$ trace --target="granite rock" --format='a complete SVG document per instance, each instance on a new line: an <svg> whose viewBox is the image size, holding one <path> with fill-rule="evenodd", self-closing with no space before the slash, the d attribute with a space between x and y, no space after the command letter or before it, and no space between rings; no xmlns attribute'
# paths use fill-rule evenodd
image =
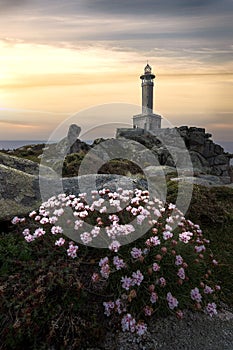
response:
<svg viewBox="0 0 233 350"><path fill-rule="evenodd" d="M215 176L222 177L222 182L232 181L232 173L230 165L230 159L233 158L233 155L226 152L224 150L220 145L214 143L214 141L210 139L212 135L208 133L206 133L204 128L183 126L175 128L166 128L158 129L156 132L150 133L140 129L118 129L115 137L120 138L133 139L146 145L154 154L158 155L158 157L160 164L176 168L178 159L180 163L184 159L182 151L188 150L192 161L192 165L195 175L204 174L210 174ZM185 167L185 163L181 166Z"/></svg>

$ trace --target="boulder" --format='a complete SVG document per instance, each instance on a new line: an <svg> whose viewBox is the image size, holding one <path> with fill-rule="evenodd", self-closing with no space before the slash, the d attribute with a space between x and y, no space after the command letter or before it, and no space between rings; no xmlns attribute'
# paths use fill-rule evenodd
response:
<svg viewBox="0 0 233 350"><path fill-rule="evenodd" d="M205 186L207 187L219 185L219 182L216 183L209 180L204 179L196 177L177 177L175 178L171 178L171 181L173 181L181 183L187 183L199 185Z"/></svg>
<svg viewBox="0 0 233 350"><path fill-rule="evenodd" d="M1 164L0 167L0 220L6 220L11 218L16 215L24 215L35 208L39 205L40 198L38 186L37 176L15 169L6 166Z"/></svg>
<svg viewBox="0 0 233 350"><path fill-rule="evenodd" d="M150 178L160 176L165 176L167 175L177 173L176 168L168 166L149 166L145 168L144 167L144 172L146 175L146 176Z"/></svg>
<svg viewBox="0 0 233 350"><path fill-rule="evenodd" d="M13 168L26 173L33 175L35 175L39 173L39 164L35 162L25 159L17 157L7 154L0 152L0 164L5 166L8 167Z"/></svg>

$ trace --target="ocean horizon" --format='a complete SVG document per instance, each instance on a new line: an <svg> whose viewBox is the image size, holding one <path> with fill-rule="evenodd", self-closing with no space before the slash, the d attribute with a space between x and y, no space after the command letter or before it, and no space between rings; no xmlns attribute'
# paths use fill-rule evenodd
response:
<svg viewBox="0 0 233 350"><path fill-rule="evenodd" d="M48 142L47 140L0 140L0 150L14 150L21 147L29 145L41 144L45 143L54 143L58 141L52 141ZM85 140L86 143L90 144L94 141L90 140Z"/></svg>
<svg viewBox="0 0 233 350"><path fill-rule="evenodd" d="M11 150L28 145L37 144L47 143L49 141L45 140L0 140L0 150ZM225 152L233 153L233 141L214 141L215 143L220 145L224 148ZM86 143L90 143L93 141L89 140L85 140ZM52 141L48 143L52 143L57 141Z"/></svg>
<svg viewBox="0 0 233 350"><path fill-rule="evenodd" d="M0 140L0 150L13 150L27 145L40 144L46 143L48 141L42 140L4 140Z"/></svg>

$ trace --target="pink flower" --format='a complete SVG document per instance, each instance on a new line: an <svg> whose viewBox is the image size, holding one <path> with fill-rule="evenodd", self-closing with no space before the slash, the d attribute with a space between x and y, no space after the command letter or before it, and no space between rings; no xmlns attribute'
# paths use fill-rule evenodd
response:
<svg viewBox="0 0 233 350"><path fill-rule="evenodd" d="M110 316L111 310L113 310L115 306L114 302L110 301L108 302L103 302L103 304L105 308L104 314L107 316Z"/></svg>
<svg viewBox="0 0 233 350"><path fill-rule="evenodd" d="M143 322L138 322L136 326L136 331L137 335L141 336L145 334L147 330L147 325Z"/></svg>
<svg viewBox="0 0 233 350"><path fill-rule="evenodd" d="M56 246L60 246L64 245L65 241L65 239L63 238L59 238L55 243Z"/></svg>
<svg viewBox="0 0 233 350"><path fill-rule="evenodd" d="M203 245L199 245L201 246L195 246L195 252L198 253L204 252L206 249L207 248Z"/></svg>
<svg viewBox="0 0 233 350"><path fill-rule="evenodd" d="M122 288L125 288L123 289L129 290L129 289L132 285L132 279L130 277L124 276L126 277L122 277L121 280L122 284Z"/></svg>
<svg viewBox="0 0 233 350"><path fill-rule="evenodd" d="M43 217L40 221L41 224L43 225L48 223L49 221L50 220L46 217Z"/></svg>
<svg viewBox="0 0 233 350"><path fill-rule="evenodd" d="M122 330L123 332L128 331L132 332L131 333L135 332L136 328L136 323L135 319L130 315L132 314L127 314L122 318L121 322Z"/></svg>
<svg viewBox="0 0 233 350"><path fill-rule="evenodd" d="M166 281L164 277L162 277L159 279L159 283L161 287L165 287L166 285Z"/></svg>
<svg viewBox="0 0 233 350"><path fill-rule="evenodd" d="M79 219L75 221L75 224L74 229L77 230L83 226L83 221L80 219Z"/></svg>
<svg viewBox="0 0 233 350"><path fill-rule="evenodd" d="M110 266L108 264L104 264L101 268L100 272L102 277L106 279L108 279L108 278L110 274Z"/></svg>
<svg viewBox="0 0 233 350"><path fill-rule="evenodd" d="M191 290L191 299L198 302L201 302L202 298L201 294L200 293L198 288L197 287Z"/></svg>
<svg viewBox="0 0 233 350"><path fill-rule="evenodd" d="M139 247L139 249L135 247L133 248L132 248L131 252L131 256L135 259L137 259L141 257L142 255L142 251Z"/></svg>
<svg viewBox="0 0 233 350"><path fill-rule="evenodd" d="M92 238L90 233L86 232L85 232L81 234L80 237L83 243L84 244L86 245L92 241Z"/></svg>
<svg viewBox="0 0 233 350"><path fill-rule="evenodd" d="M92 282L96 283L97 282L98 282L100 277L98 273L93 273L92 278Z"/></svg>
<svg viewBox="0 0 233 350"><path fill-rule="evenodd" d="M63 229L59 226L53 226L51 229L51 233L54 234L62 234L63 233Z"/></svg>
<svg viewBox="0 0 233 350"><path fill-rule="evenodd" d="M64 214L64 209L62 208L58 209L55 209L53 215L56 216L62 216L63 212Z"/></svg>
<svg viewBox="0 0 233 350"><path fill-rule="evenodd" d="M167 218L166 221L168 223L174 223L174 220L172 216L171 216Z"/></svg>
<svg viewBox="0 0 233 350"><path fill-rule="evenodd" d="M178 306L178 300L174 297L172 295L169 291L167 294L167 300L169 308L172 310L176 307Z"/></svg>
<svg viewBox="0 0 233 350"><path fill-rule="evenodd" d="M84 218L88 216L88 211L87 210L83 210L83 211L78 212L78 216L81 218Z"/></svg>
<svg viewBox="0 0 233 350"><path fill-rule="evenodd" d="M144 278L143 274L139 271L141 270L137 270L136 272L133 272L132 277L133 279L132 282L134 286L135 284L139 286L143 280Z"/></svg>
<svg viewBox="0 0 233 350"><path fill-rule="evenodd" d="M111 241L113 242L109 245L108 249L109 247L109 250L116 252L118 252L118 251L120 247L120 243L119 242L115 240L116 241Z"/></svg>
<svg viewBox="0 0 233 350"><path fill-rule="evenodd" d="M170 225L166 224L165 226L165 230L168 231L172 231L172 227Z"/></svg>
<svg viewBox="0 0 233 350"><path fill-rule="evenodd" d="M107 208L108 207L104 206L98 211L101 213L106 213L107 212Z"/></svg>
<svg viewBox="0 0 233 350"><path fill-rule="evenodd" d="M59 219L55 216L53 216L49 218L49 223L51 224L55 224L58 220Z"/></svg>
<svg viewBox="0 0 233 350"><path fill-rule="evenodd" d="M34 237L37 238L43 235L45 235L46 232L41 228L39 228L35 230Z"/></svg>
<svg viewBox="0 0 233 350"><path fill-rule="evenodd" d="M100 231L100 227L96 226L94 226L94 227L91 231L92 238L93 237L97 237Z"/></svg>
<svg viewBox="0 0 233 350"><path fill-rule="evenodd" d="M177 255L176 257L175 264L176 265L178 266L183 264L183 257L182 259L181 255Z"/></svg>
<svg viewBox="0 0 233 350"><path fill-rule="evenodd" d="M22 234L25 236L29 235L30 234L30 230L27 228L23 230Z"/></svg>
<svg viewBox="0 0 233 350"><path fill-rule="evenodd" d="M123 260L124 259L120 259L118 256L114 256L113 260L113 264L114 264L117 270L119 270L125 267L126 265Z"/></svg>
<svg viewBox="0 0 233 350"><path fill-rule="evenodd" d="M169 231L164 231L163 234L163 239L166 240L167 240L173 237L173 233Z"/></svg>
<svg viewBox="0 0 233 350"><path fill-rule="evenodd" d="M207 294L212 294L214 291L210 286L206 285L204 289L204 293Z"/></svg>
<svg viewBox="0 0 233 350"><path fill-rule="evenodd" d="M15 225L19 223L21 219L19 217L15 216L12 220L11 223Z"/></svg>
<svg viewBox="0 0 233 350"><path fill-rule="evenodd" d="M78 249L78 246L74 245L73 244L72 242L69 246L69 248L67 250L68 257L69 256L73 258L77 257L77 254L76 253Z"/></svg>
<svg viewBox="0 0 233 350"><path fill-rule="evenodd" d="M151 316L153 311L153 309L151 307L147 306L144 307L144 312L145 316Z"/></svg>
<svg viewBox="0 0 233 350"><path fill-rule="evenodd" d="M169 210L172 210L176 208L176 205L171 203L170 203L168 207Z"/></svg>
<svg viewBox="0 0 233 350"><path fill-rule="evenodd" d="M99 262L99 266L101 267L109 262L109 261L108 257L106 257L102 258Z"/></svg>
<svg viewBox="0 0 233 350"><path fill-rule="evenodd" d="M179 234L179 240L182 241L182 242L187 244L192 237L193 235L193 233L188 231L186 232L182 232L184 233Z"/></svg>
<svg viewBox="0 0 233 350"><path fill-rule="evenodd" d="M35 211L33 211L29 213L29 217L31 218L37 214L37 212Z"/></svg>
<svg viewBox="0 0 233 350"><path fill-rule="evenodd" d="M147 239L146 244L146 245L151 246L155 246L160 245L160 241L158 237L159 236L152 236L154 237L150 237L150 239Z"/></svg>
<svg viewBox="0 0 233 350"><path fill-rule="evenodd" d="M158 301L158 296L156 292L152 292L151 294L150 301L152 304L156 303L157 299Z"/></svg>
<svg viewBox="0 0 233 350"><path fill-rule="evenodd" d="M160 270L160 266L156 263L153 263L152 267L153 271L158 272Z"/></svg>
<svg viewBox="0 0 233 350"><path fill-rule="evenodd" d="M142 223L146 218L146 216L141 214L140 213L137 217L137 224L139 225L143 224Z"/></svg>
<svg viewBox="0 0 233 350"><path fill-rule="evenodd" d="M217 314L216 304L214 302L212 303L208 303L208 304L205 309L205 311L208 315L212 317L213 316Z"/></svg>
<svg viewBox="0 0 233 350"><path fill-rule="evenodd" d="M109 215L109 217L110 221L115 222L119 222L119 217L117 215L113 214L114 215Z"/></svg>
<svg viewBox="0 0 233 350"><path fill-rule="evenodd" d="M178 271L177 275L180 279L184 280L185 278L185 272L184 268L181 267Z"/></svg>
<svg viewBox="0 0 233 350"><path fill-rule="evenodd" d="M121 300L119 299L118 298L115 302L116 307L118 314L122 314L121 313L126 311L126 309L123 304Z"/></svg>
<svg viewBox="0 0 233 350"><path fill-rule="evenodd" d="M35 240L35 237L33 235L29 234L30 235L27 235L24 237L27 242L31 242Z"/></svg>

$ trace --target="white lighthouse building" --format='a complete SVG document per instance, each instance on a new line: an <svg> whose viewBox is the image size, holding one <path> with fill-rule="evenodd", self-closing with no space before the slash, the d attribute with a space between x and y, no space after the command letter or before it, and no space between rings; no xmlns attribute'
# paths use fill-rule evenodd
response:
<svg viewBox="0 0 233 350"><path fill-rule="evenodd" d="M154 80L155 76L152 72L152 68L148 63L144 69L144 74L139 77L142 81L141 88L142 86L142 113L138 115L133 116L133 127L143 129L147 131L154 131L161 128L161 116L153 113L153 94Z"/></svg>

